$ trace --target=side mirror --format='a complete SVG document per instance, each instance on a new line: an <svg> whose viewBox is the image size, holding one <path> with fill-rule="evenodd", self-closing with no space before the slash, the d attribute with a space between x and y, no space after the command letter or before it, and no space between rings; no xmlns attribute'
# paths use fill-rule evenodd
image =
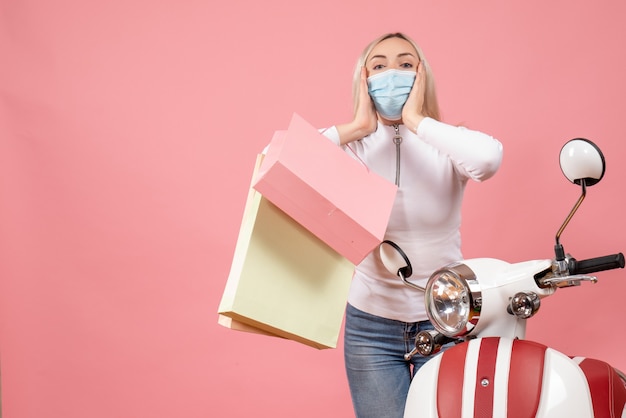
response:
<svg viewBox="0 0 626 418"><path fill-rule="evenodd" d="M580 138L576 138L567 142L562 148L560 152L560 166L563 173L568 180L573 183L581 186L582 191L578 200L557 232L555 250L556 260L561 263L565 261L565 253L563 247L560 242L560 237L566 227L586 196L586 187L597 184L604 176L606 165L603 154L597 145L588 139Z"/></svg>
<svg viewBox="0 0 626 418"><path fill-rule="evenodd" d="M592 186L599 182L604 176L606 166L604 157L601 151L592 141L582 138L576 138L567 142L562 148L560 154L560 166L563 173L570 182L580 185L584 182L586 186Z"/></svg>
<svg viewBox="0 0 626 418"><path fill-rule="evenodd" d="M407 279L412 275L412 267L409 258L399 246L392 241L386 240L379 245L379 253L380 259L384 267L391 273L400 277L405 284L420 291L425 291L425 288L408 281Z"/></svg>
<svg viewBox="0 0 626 418"><path fill-rule="evenodd" d="M381 243L379 248L380 252L380 258L383 265L389 272L394 274L401 278L406 279L412 275L412 267L409 259L402 249L395 243L392 241L386 240Z"/></svg>

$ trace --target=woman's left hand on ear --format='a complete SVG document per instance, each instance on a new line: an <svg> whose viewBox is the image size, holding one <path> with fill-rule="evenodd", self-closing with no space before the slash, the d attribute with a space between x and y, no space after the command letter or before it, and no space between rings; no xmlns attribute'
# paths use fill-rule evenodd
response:
<svg viewBox="0 0 626 418"><path fill-rule="evenodd" d="M417 127L423 118L423 110L425 90L425 72L421 62L418 67L415 81L402 111L402 121L411 131L416 132Z"/></svg>

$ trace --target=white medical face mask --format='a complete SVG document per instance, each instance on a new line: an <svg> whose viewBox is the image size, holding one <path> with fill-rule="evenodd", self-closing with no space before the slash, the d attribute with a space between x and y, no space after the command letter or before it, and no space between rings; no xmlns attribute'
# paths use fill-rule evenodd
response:
<svg viewBox="0 0 626 418"><path fill-rule="evenodd" d="M379 114L386 119L391 120L397 120L401 118L403 106L407 100L417 74L413 71L407 71L391 69L385 71L371 76L367 78L368 87L368 91L374 103L376 109Z"/></svg>

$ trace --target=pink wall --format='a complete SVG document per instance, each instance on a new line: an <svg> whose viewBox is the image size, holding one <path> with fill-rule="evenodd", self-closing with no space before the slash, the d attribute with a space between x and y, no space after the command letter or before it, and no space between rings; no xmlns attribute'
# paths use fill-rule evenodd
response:
<svg viewBox="0 0 626 418"><path fill-rule="evenodd" d="M469 186L465 209L464 246L466 257L491 256L513 261L551 257L554 233L579 194L562 176L557 165L559 148L567 140L580 135L596 141L606 153L608 169L604 182L589 190L589 197L563 237L565 248L580 259L625 250L622 181L626 176L623 125L626 61L623 45L625 5L618 1L435 2L398 1L387 11L377 2L322 0L305 3L278 0L229 2L120 0L105 2L21 0L0 2L0 329L0 354L4 415L11 418L274 416L352 416L343 369L342 349L319 351L291 342L234 332L218 327L216 311L230 265L252 164L274 130L285 128L294 110L319 127L344 121L351 115L350 82L353 63L364 44L382 32L401 30L418 39L434 68L445 120L490 132L505 143L505 161L499 174L485 184ZM530 326L529 336L572 354L603 357L623 369L625 272L602 273L599 285L564 290L546 302Z"/></svg>

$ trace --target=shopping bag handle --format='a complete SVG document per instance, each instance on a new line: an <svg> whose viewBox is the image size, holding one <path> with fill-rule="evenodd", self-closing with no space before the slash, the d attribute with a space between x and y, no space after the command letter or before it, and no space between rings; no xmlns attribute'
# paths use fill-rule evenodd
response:
<svg viewBox="0 0 626 418"><path fill-rule="evenodd" d="M364 166L368 173L370 172L369 168L365 163L352 148L349 144L344 145L351 151L359 162Z"/></svg>
<svg viewBox="0 0 626 418"><path fill-rule="evenodd" d="M370 172L369 168L365 163L352 148L349 144L345 144L345 148L346 146L352 153L359 162L364 166L368 173ZM319 130L320 134L322 134L322 135L330 128L324 128Z"/></svg>

